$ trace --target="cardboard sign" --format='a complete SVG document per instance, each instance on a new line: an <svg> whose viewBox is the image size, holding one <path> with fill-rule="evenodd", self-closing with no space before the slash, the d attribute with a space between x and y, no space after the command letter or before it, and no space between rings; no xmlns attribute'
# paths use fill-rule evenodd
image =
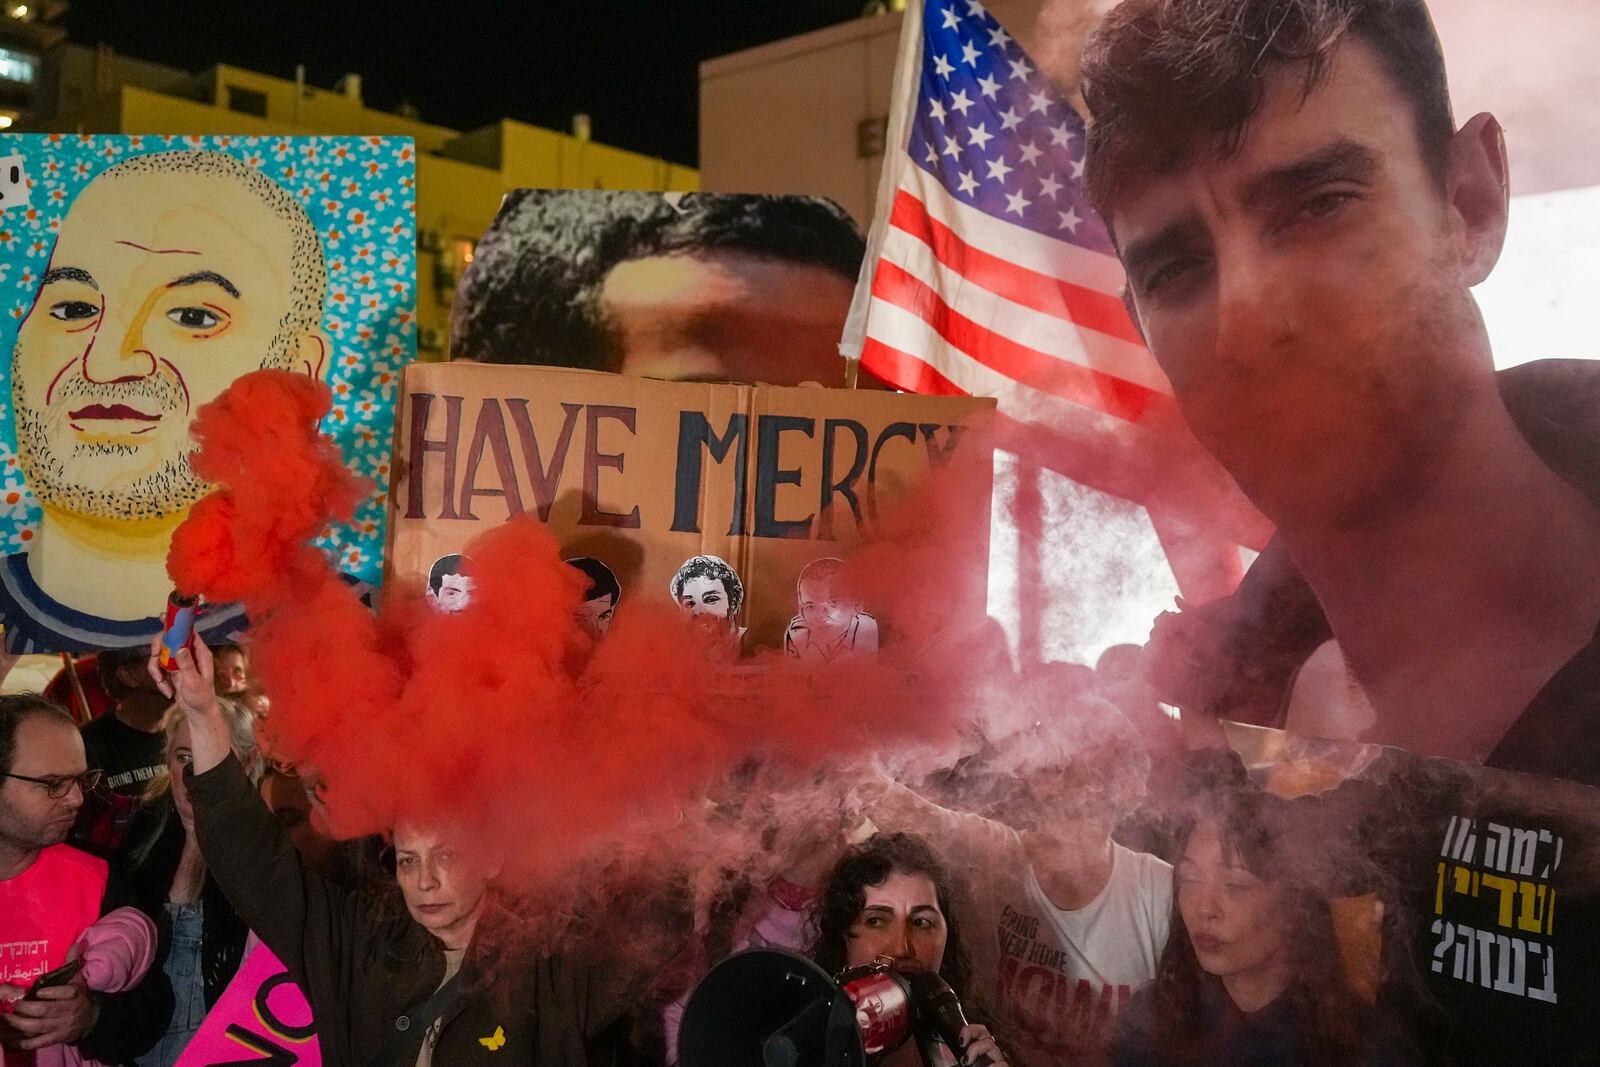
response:
<svg viewBox="0 0 1600 1067"><path fill-rule="evenodd" d="M406 369L397 424L388 567L390 579L426 581L437 605L449 611L454 589L450 562L480 530L518 514L531 513L554 529L567 556L598 561L616 577L622 603L636 596L677 603L692 614L722 613L731 629L746 629L744 649L785 647L798 658L827 658L875 647L877 622L868 603L835 620L809 615L797 599L802 571L824 586L836 560L865 538L890 506L957 454L989 455L994 402L986 399L927 397L863 391L666 382L585 371L472 364L417 364ZM986 546L991 482L986 462L945 505L970 519L970 543Z"/></svg>
<svg viewBox="0 0 1600 1067"><path fill-rule="evenodd" d="M219 1064L258 1062L305 1067L320 1067L322 1059L314 1030L311 1010L303 993L289 978L285 967L265 945L258 944L243 962L235 976L177 1062L177 1067L208 1067Z"/></svg>
<svg viewBox="0 0 1600 1067"><path fill-rule="evenodd" d="M0 606L12 652L73 651L143 645L159 630L166 594L165 557L172 530L207 489L188 469L189 419L240 375L266 366L315 376L331 385L336 404L325 424L354 468L381 486L387 479L387 446L399 369L415 352L414 146L408 139L368 137L299 138L10 135L0 170L0 343L11 402L0 412ZM349 574L370 582L378 578L384 508L377 488L351 524L323 540ZM243 626L242 612L219 604L201 621L201 633L214 642Z"/></svg>

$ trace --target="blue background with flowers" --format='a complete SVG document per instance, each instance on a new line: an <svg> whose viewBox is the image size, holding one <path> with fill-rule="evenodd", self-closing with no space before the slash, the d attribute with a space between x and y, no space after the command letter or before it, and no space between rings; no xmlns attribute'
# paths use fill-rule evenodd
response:
<svg viewBox="0 0 1600 1067"><path fill-rule="evenodd" d="M0 213L0 409L0 555L25 551L39 519L39 507L25 485L16 458L15 425L10 400L10 357L17 331L53 249L55 235L76 194L100 171L133 155L178 150L206 150L230 154L261 171L295 195L322 236L328 276L324 325L333 346L328 380L335 404L323 427L338 443L352 469L375 484L349 525L332 528L319 540L345 571L373 584L380 581L394 409L401 367L415 357L415 149L411 139L371 137L49 135L0 135L0 156L22 155L31 202Z"/></svg>

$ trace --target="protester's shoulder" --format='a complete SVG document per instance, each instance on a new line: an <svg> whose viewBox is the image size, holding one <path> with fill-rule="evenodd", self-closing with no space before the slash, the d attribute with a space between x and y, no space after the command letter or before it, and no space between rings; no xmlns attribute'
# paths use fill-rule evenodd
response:
<svg viewBox="0 0 1600 1067"><path fill-rule="evenodd" d="M1152 853L1137 851L1118 843L1115 847L1117 851L1116 860L1118 867L1125 871L1124 881L1136 884L1142 889L1159 891L1170 887L1172 875L1172 865L1160 857Z"/></svg>
<svg viewBox="0 0 1600 1067"><path fill-rule="evenodd" d="M1600 360L1568 359L1534 360L1496 372L1497 384L1503 401L1520 428L1536 427L1542 424L1592 428L1592 432L1600 433L1600 411L1595 410L1600 401Z"/></svg>
<svg viewBox="0 0 1600 1067"><path fill-rule="evenodd" d="M1130 869L1135 872L1142 878L1170 878L1172 869L1172 865L1154 853L1135 850L1116 842L1117 862L1128 864Z"/></svg>
<svg viewBox="0 0 1600 1067"><path fill-rule="evenodd" d="M107 713L96 718L80 727L80 734L86 740L98 740L110 735L114 728L111 724L116 722L115 714L109 711Z"/></svg>
<svg viewBox="0 0 1600 1067"><path fill-rule="evenodd" d="M1600 444L1600 362L1582 359L1549 359L1533 361L1498 372L1497 379L1501 397L1517 428L1541 459L1556 473L1600 507L1600 469L1592 460Z"/></svg>
<svg viewBox="0 0 1600 1067"><path fill-rule="evenodd" d="M57 877L64 877L103 886L107 879L110 867L108 861L71 845L59 844L48 847L41 851L38 862L57 873Z"/></svg>

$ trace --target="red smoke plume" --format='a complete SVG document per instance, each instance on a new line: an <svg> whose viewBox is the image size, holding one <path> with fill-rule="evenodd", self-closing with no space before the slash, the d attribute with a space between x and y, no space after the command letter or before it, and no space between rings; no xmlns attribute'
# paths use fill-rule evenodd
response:
<svg viewBox="0 0 1600 1067"><path fill-rule="evenodd" d="M269 741L275 756L311 767L324 780L331 827L340 837L382 831L400 820L448 820L483 832L506 852L507 869L524 889L552 891L578 871L648 856L684 868L717 837L706 830L713 789L756 756L766 782L804 787L825 760L923 741L950 741L944 706L960 703L948 678L973 671L970 657L946 656L914 677L888 663L817 675L775 656L756 667L715 667L674 609L627 603L597 649L571 619L585 586L546 527L526 516L487 531L467 546L474 585L471 604L456 615L433 612L417 589L387 586L376 617L310 541L329 521L349 515L362 490L316 425L329 408L328 389L299 376L266 370L243 378L196 418L196 472L221 487L196 507L175 536L168 567L179 589L216 601L243 600L253 622L253 662L272 703ZM962 565L950 553L910 551L911 526L886 523L894 544L873 561L872 595L906 617L928 618L927 639L952 629L938 611ZM911 573L931 577L932 603L920 602Z"/></svg>

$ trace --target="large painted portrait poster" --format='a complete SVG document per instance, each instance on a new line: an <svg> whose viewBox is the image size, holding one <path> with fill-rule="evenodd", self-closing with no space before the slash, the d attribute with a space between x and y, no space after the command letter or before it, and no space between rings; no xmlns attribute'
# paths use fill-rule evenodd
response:
<svg viewBox="0 0 1600 1067"><path fill-rule="evenodd" d="M9 404L0 413L0 609L10 652L79 651L142 644L158 631L170 584L164 567L171 533L207 489L189 470L189 423L195 412L245 372L273 367L320 378L332 388L335 404L325 423L353 468L376 486L349 526L328 531L322 543L356 581L379 577L391 419L400 370L415 354L414 146L408 138L326 137L6 136L0 148L0 331ZM200 631L215 642L247 624L238 606L210 605Z"/></svg>

